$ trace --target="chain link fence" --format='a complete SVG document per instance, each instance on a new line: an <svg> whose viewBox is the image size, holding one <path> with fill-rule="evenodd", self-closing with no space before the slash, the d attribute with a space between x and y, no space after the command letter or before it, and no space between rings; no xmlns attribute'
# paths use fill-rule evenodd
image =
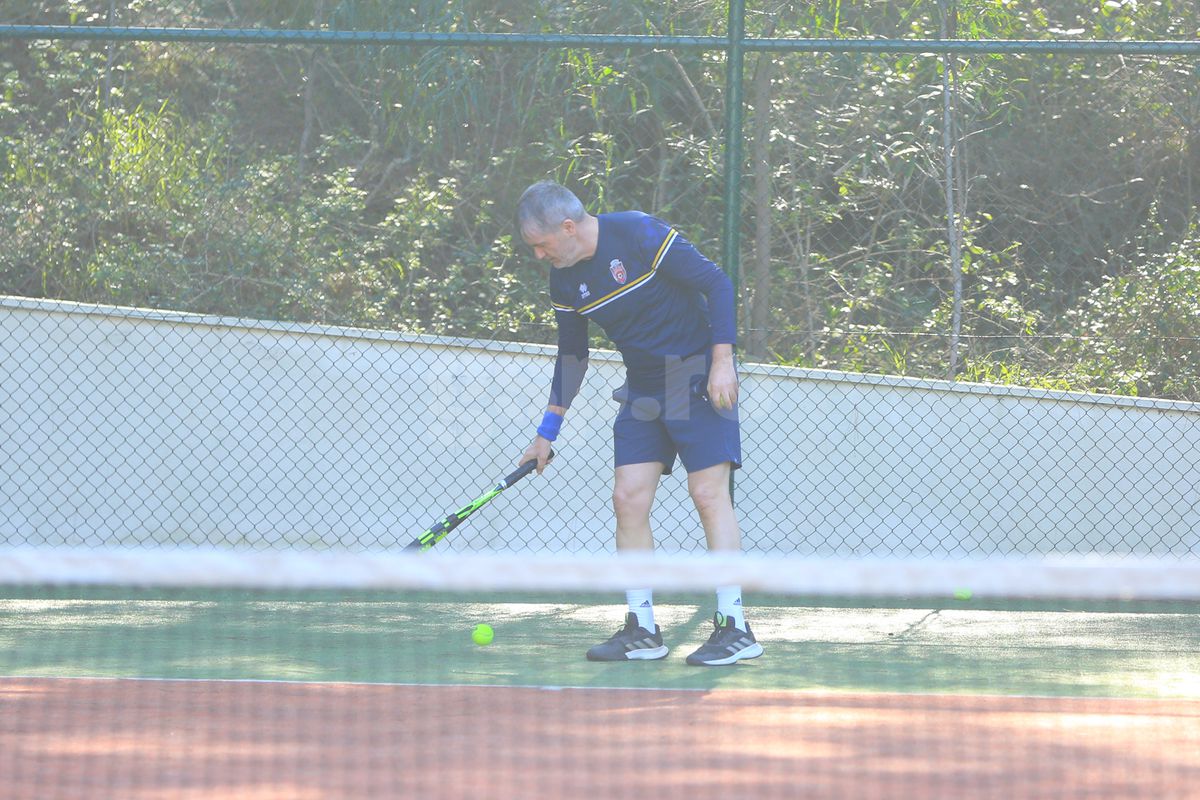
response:
<svg viewBox="0 0 1200 800"><path fill-rule="evenodd" d="M0 540L7 544L379 549L399 546L513 467L545 406L555 350L546 272L512 237L511 209L524 186L549 175L572 185L594 212L637 207L665 218L715 260L722 254L722 167L723 19L704 4L682 5L662 19L649 7L603 7L584 30L555 5L520 15L429 6L407 10L367 1L335 3L26 4L6 10L0 24L153 26L247 33L230 40L145 35L112 42L72 35L5 38L0 63ZM1200 359L1195 324L1200 305L1194 198L1200 97L1193 56L1048 53L864 53L846 49L747 53L738 279L744 464L734 491L748 549L783 553L933 555L1087 552L1186 555L1200 550ZM528 479L446 540L448 549L601 550L611 548L611 423L623 367L594 329L592 365L547 477ZM333 42L300 45L270 30L672 34L678 47ZM997 23L933 2L903 20L870 3L841 20L842 36L954 36L944 27L992 24L1012 39L1030 35L1018 13ZM664 550L701 550L704 541L680 467L660 487L653 522ZM748 35L783 38L824 34L820 3L749 10ZM1148 39L1178 35L1177 19L1131 18L1114 33ZM1054 30L1072 31L1072 3L1051 4Z"/></svg>

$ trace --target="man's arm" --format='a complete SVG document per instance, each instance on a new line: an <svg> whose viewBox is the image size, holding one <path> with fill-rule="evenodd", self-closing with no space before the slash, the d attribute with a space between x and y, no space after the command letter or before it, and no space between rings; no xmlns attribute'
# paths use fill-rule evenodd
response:
<svg viewBox="0 0 1200 800"><path fill-rule="evenodd" d="M540 475L549 459L551 444L557 437L565 415L580 388L588 366L587 320L571 309L565 309L555 306L558 328L558 348L549 401L536 435L518 463L534 459L538 462L537 470Z"/></svg>
<svg viewBox="0 0 1200 800"><path fill-rule="evenodd" d="M708 302L712 335L711 366L707 388L710 400L716 409L732 409L738 398L738 381L734 359L734 347L736 343L735 302L732 282L724 272L695 248L689 241L676 234L659 267L674 280L693 287L705 295Z"/></svg>
<svg viewBox="0 0 1200 800"><path fill-rule="evenodd" d="M710 370L707 389L710 400L715 408L722 409L732 409L737 401L739 387L733 352L733 345L729 343L719 343L712 346L712 365Z"/></svg>

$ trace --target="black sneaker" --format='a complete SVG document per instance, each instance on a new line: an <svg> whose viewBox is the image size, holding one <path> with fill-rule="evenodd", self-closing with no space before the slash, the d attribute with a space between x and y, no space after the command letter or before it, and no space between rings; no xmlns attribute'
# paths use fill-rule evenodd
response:
<svg viewBox="0 0 1200 800"><path fill-rule="evenodd" d="M686 663L692 665L716 666L733 664L739 660L755 658L763 654L763 648L756 640L747 621L745 632L734 626L733 619L725 618L722 622L722 615L718 612L713 617L714 631L707 642L686 658Z"/></svg>
<svg viewBox="0 0 1200 800"><path fill-rule="evenodd" d="M595 661L657 660L665 657L668 653L668 649L663 643L660 626L656 625L654 634L639 626L636 614L631 612L626 615L624 627L603 643L590 648L587 652L587 660Z"/></svg>

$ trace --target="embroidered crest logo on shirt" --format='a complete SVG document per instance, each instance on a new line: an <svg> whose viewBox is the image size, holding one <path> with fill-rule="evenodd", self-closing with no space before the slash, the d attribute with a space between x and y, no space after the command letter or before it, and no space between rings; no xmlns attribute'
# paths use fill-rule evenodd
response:
<svg viewBox="0 0 1200 800"><path fill-rule="evenodd" d="M609 269L615 281L619 284L625 284L627 279L627 273L624 264L618 259L613 259L610 263Z"/></svg>
<svg viewBox="0 0 1200 800"><path fill-rule="evenodd" d="M580 283L579 290L581 299L585 299L590 296L590 292L586 283Z"/></svg>

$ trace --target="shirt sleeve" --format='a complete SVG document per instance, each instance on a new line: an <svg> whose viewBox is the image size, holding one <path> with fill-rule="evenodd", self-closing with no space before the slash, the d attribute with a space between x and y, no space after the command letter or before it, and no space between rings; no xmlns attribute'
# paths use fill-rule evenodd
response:
<svg viewBox="0 0 1200 800"><path fill-rule="evenodd" d="M700 253L694 245L665 224L655 219L665 230L665 235L657 246L657 268L663 276L677 283L693 288L705 296L708 302L713 344L736 344L735 302L732 282L726 274L710 260Z"/></svg>
<svg viewBox="0 0 1200 800"><path fill-rule="evenodd" d="M558 348L549 400L549 405L569 408L580 388L587 368L589 353L587 320L572 308L555 304L554 308L558 332Z"/></svg>

